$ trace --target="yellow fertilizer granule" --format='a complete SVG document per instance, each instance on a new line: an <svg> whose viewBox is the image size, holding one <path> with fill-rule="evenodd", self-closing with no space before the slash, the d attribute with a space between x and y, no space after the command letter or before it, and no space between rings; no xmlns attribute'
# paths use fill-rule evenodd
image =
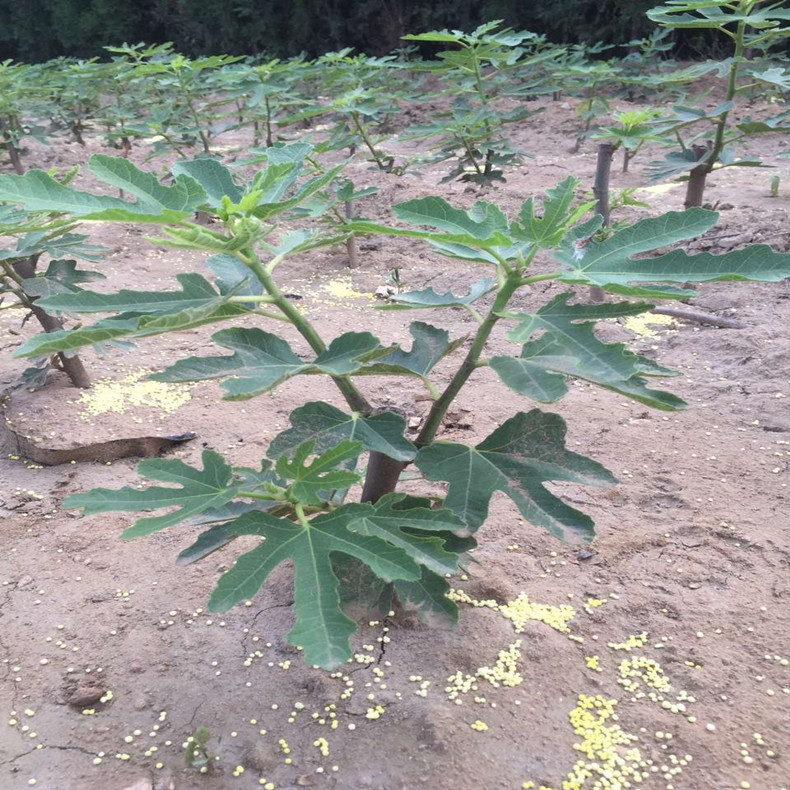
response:
<svg viewBox="0 0 790 790"><path fill-rule="evenodd" d="M133 371L121 379L106 378L95 381L91 389L82 393L78 401L83 407L82 419L87 419L91 416L108 413L124 414L130 409L136 407L146 407L168 414L177 410L191 399L190 386L145 380L152 371L142 368Z"/></svg>

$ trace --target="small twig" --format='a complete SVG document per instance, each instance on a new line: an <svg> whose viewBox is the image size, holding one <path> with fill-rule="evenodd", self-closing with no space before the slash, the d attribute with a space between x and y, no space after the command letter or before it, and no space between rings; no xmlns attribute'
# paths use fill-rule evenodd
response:
<svg viewBox="0 0 790 790"><path fill-rule="evenodd" d="M736 319L718 316L707 313L701 311L670 307L656 307L650 312L660 315L665 315L693 322L711 325L723 328L746 328L750 324Z"/></svg>

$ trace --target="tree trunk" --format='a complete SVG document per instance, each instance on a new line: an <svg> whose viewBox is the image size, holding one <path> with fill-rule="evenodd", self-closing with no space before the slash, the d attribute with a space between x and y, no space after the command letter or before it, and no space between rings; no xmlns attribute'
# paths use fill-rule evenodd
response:
<svg viewBox="0 0 790 790"><path fill-rule="evenodd" d="M20 153L11 136L7 133L9 126L6 118L0 118L0 136L5 137L5 142L1 144L8 154L10 163L18 175L23 175L25 172L24 166L22 165Z"/></svg>
<svg viewBox="0 0 790 790"><path fill-rule="evenodd" d="M348 257L348 267L355 270L359 266L357 241L356 237L353 233L346 241L346 246ZM353 205L353 201L346 201L344 207L346 220L350 221L354 219Z"/></svg>
<svg viewBox="0 0 790 790"><path fill-rule="evenodd" d="M57 353L57 357L63 370L67 374L74 385L79 388L89 388L92 380L78 355L68 356L64 353ZM46 333L63 330L63 321L47 313L43 309L36 306L33 298L28 297L29 307ZM34 277L36 272L37 256L18 261L13 264L14 270L24 279L30 279Z"/></svg>
<svg viewBox="0 0 790 790"><path fill-rule="evenodd" d="M371 451L369 457L367 471L360 501L374 503L386 494L395 491L401 473L406 466L406 462L398 461L376 451Z"/></svg>
<svg viewBox="0 0 790 790"><path fill-rule="evenodd" d="M19 151L14 144L9 142L7 148L7 150L10 162L13 167L17 175L24 175L25 169L21 161L21 157Z"/></svg>
<svg viewBox="0 0 790 790"><path fill-rule="evenodd" d="M702 206L707 176L711 171L712 167L712 163L707 162L694 168L690 172L684 204L685 209ZM701 159L709 150L708 146L698 145L693 145L692 150L696 160Z"/></svg>

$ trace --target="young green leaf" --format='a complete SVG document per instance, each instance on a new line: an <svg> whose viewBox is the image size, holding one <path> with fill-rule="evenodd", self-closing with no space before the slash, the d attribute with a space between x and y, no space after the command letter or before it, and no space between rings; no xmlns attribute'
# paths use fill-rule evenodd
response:
<svg viewBox="0 0 790 790"><path fill-rule="evenodd" d="M315 442L310 440L296 448L291 459L284 455L278 458L275 465L276 472L282 479L294 481L288 486L291 496L301 503L309 505L321 505L325 500L321 493L334 489L346 489L360 480L360 474L347 469L337 469L343 462L356 459L363 450L362 442L343 441L317 455L311 463L307 464L307 459L314 455Z"/></svg>
<svg viewBox="0 0 790 790"><path fill-rule="evenodd" d="M448 481L449 489L444 505L458 514L472 531L481 526L487 517L490 498L497 489L510 497L527 520L568 543L589 542L593 536L593 522L588 516L571 507L546 489L543 483L549 481L565 481L598 486L612 485L617 481L603 466L589 458L569 451L565 447L566 425L560 416L535 409L527 413L519 413L507 421L476 447L440 441L421 449L415 463L427 479Z"/></svg>
<svg viewBox="0 0 790 790"><path fill-rule="evenodd" d="M469 293L465 296L456 296L451 290L441 295L431 288L426 288L420 291L405 292L390 296L388 302L377 307L384 310L425 309L459 307L466 306L471 304L495 288L495 279L487 277L472 284L469 289Z"/></svg>
<svg viewBox="0 0 790 790"><path fill-rule="evenodd" d="M541 248L550 249L560 243L568 226L578 219L577 212L572 212L571 207L580 182L577 178L570 176L555 187L546 191L547 197L543 204L543 214L539 219L535 215L534 198L530 197L523 203L520 214L520 223L513 223L511 230L513 237L519 240L527 241Z"/></svg>

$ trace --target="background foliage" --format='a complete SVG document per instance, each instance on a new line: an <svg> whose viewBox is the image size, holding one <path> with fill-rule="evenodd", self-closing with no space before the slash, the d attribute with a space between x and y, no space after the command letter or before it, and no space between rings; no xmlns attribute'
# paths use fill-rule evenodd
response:
<svg viewBox="0 0 790 790"><path fill-rule="evenodd" d="M101 47L110 42L173 41L178 50L188 55L265 53L284 58L304 52L311 57L347 46L372 54L383 53L403 45L399 38L410 31L448 27L468 30L490 19L503 19L506 25L548 35L554 41L620 43L647 34L654 26L644 14L654 3L649 0L548 0L544 2L517 0L216 0L212 2L201 0L85 0L0 0L0 57L38 63L62 55L85 58L104 54Z"/></svg>

